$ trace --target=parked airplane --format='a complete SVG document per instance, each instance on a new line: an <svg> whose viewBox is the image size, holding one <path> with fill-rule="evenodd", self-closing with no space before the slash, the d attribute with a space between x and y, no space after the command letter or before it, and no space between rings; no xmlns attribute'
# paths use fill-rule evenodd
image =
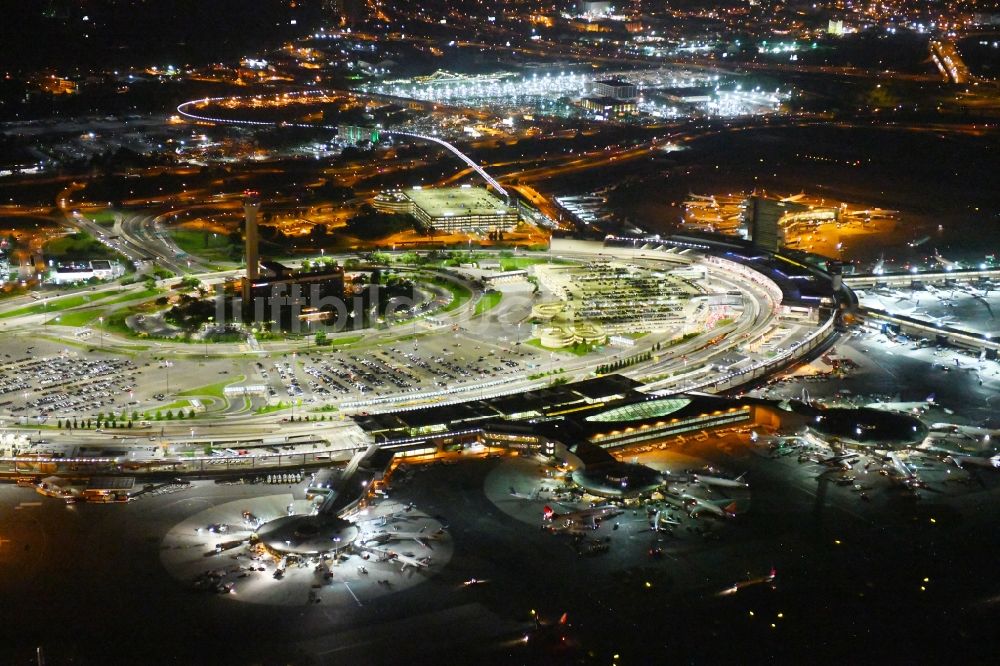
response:
<svg viewBox="0 0 1000 666"><path fill-rule="evenodd" d="M854 461L859 457L858 453L846 453L823 458L813 459L816 463L831 467L838 467L848 469L852 466Z"/></svg>
<svg viewBox="0 0 1000 666"><path fill-rule="evenodd" d="M409 567L416 569L422 569L428 567L431 561L429 557L416 558L396 553L394 558L401 563L401 571L405 571Z"/></svg>
<svg viewBox="0 0 1000 666"><path fill-rule="evenodd" d="M891 451L888 455L889 460L893 469L890 473L891 478L902 483L906 486L910 488L924 486L924 482L918 477L914 470L904 463L897 453Z"/></svg>
<svg viewBox="0 0 1000 666"><path fill-rule="evenodd" d="M656 532L665 531L664 524L671 526L679 526L681 522L666 515L661 511L656 511L650 522L650 531Z"/></svg>
<svg viewBox="0 0 1000 666"><path fill-rule="evenodd" d="M1000 469L1000 455L995 455L991 457L955 455L950 455L945 458L946 461L954 463L957 467L962 468L966 466L972 466L989 468L994 469Z"/></svg>
<svg viewBox="0 0 1000 666"><path fill-rule="evenodd" d="M417 543L424 548L432 549L427 541L436 540L440 537L441 529L434 533L425 533L422 527L420 531L414 532L379 532L366 539L365 546L382 544L401 541L411 540Z"/></svg>
<svg viewBox="0 0 1000 666"><path fill-rule="evenodd" d="M598 529L601 519L617 516L624 512L617 507L612 505L606 505L564 514L556 514L550 506L543 507L543 520L553 522L553 529L561 529L588 528L594 530Z"/></svg>
<svg viewBox="0 0 1000 666"><path fill-rule="evenodd" d="M708 500L696 497L686 493L681 493L680 498L684 503L691 517L697 517L700 513L708 512L719 517L732 518L736 516L737 507L736 502L730 499L714 500Z"/></svg>
<svg viewBox="0 0 1000 666"><path fill-rule="evenodd" d="M934 258L937 263L947 270L958 269L962 267L959 262L950 260L940 255L936 248L934 251Z"/></svg>
<svg viewBox="0 0 1000 666"><path fill-rule="evenodd" d="M534 626L529 632L524 634L522 640L526 643L554 646L561 648L569 644L576 643L571 633L571 626L568 621L568 613L563 613L557 621L545 621L533 610L532 615L534 619Z"/></svg>
<svg viewBox="0 0 1000 666"><path fill-rule="evenodd" d="M945 317L937 317L924 313L920 313L919 317L923 319L928 320L932 323L938 326L946 326L951 325L957 322L953 319Z"/></svg>
<svg viewBox="0 0 1000 666"><path fill-rule="evenodd" d="M519 493L513 486L509 486L509 495L516 498L532 501L536 500L540 491L540 488L537 488L529 494Z"/></svg>
<svg viewBox="0 0 1000 666"><path fill-rule="evenodd" d="M737 488L748 488L749 484L741 480L745 477L745 473L734 479L703 475L696 473L692 475L695 481L710 486Z"/></svg>

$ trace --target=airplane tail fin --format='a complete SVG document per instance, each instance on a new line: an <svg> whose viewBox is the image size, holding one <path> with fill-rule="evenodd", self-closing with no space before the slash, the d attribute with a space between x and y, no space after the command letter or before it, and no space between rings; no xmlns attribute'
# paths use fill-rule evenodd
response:
<svg viewBox="0 0 1000 666"><path fill-rule="evenodd" d="M568 612L564 612L560 618L558 624L563 625L567 625L568 623Z"/></svg>

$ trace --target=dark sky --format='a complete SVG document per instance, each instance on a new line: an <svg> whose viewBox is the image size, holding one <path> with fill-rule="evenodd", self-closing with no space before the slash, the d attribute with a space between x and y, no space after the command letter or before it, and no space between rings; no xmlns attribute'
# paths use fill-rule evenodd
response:
<svg viewBox="0 0 1000 666"><path fill-rule="evenodd" d="M299 0L296 10L289 9L287 0L28 0L6 3L0 21L0 66L4 69L33 69L49 66L61 68L166 63L201 62L253 53L260 45L279 43L283 36L302 33L314 24L319 13L320 0ZM296 27L288 24L292 17L298 18Z"/></svg>

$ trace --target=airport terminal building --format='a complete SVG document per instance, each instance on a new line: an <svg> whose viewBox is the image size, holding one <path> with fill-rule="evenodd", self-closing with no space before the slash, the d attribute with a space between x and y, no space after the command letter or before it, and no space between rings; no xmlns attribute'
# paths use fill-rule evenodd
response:
<svg viewBox="0 0 1000 666"><path fill-rule="evenodd" d="M457 404L354 417L359 425L377 443L404 452L409 449L427 452L442 447L477 444L553 455L561 446L564 451L583 442L610 451L723 429L753 427L770 430L778 428L784 419L795 415L772 401L752 399L680 394L663 397L640 392L636 381L621 375L605 375L573 384L556 386L494 398Z"/></svg>

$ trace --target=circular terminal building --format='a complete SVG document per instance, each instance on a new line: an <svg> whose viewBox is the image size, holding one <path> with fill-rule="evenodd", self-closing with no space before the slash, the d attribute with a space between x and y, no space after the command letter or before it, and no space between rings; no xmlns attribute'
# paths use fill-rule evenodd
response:
<svg viewBox="0 0 1000 666"><path fill-rule="evenodd" d="M278 555L314 555L330 553L335 554L352 546L360 534L360 529L352 522L344 517L364 505L375 488L384 480L390 469L394 453L372 445L367 450L357 453L347 465L337 481L334 488L314 512L307 515L292 515L279 517L260 526L257 530L257 537L267 549Z"/></svg>
<svg viewBox="0 0 1000 666"><path fill-rule="evenodd" d="M923 440L928 435L928 428L917 418L905 413L888 411L870 408L833 408L821 410L809 426L823 435L839 438L849 444L863 447L886 448L902 448Z"/></svg>
<svg viewBox="0 0 1000 666"><path fill-rule="evenodd" d="M269 551L281 555L316 555L325 553L336 554L350 547L358 537L360 530L351 522L335 515L316 514L318 515L296 515L278 518L267 523L257 530L258 539Z"/></svg>

